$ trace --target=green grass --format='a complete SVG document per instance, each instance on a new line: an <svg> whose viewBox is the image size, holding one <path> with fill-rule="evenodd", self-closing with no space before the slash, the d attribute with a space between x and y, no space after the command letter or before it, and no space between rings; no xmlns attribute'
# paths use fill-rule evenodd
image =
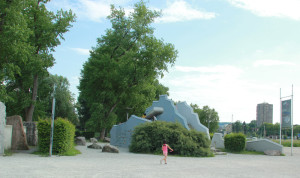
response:
<svg viewBox="0 0 300 178"><path fill-rule="evenodd" d="M12 156L13 152L10 150L4 150L4 152L3 156Z"/></svg>
<svg viewBox="0 0 300 178"><path fill-rule="evenodd" d="M73 147L73 148L69 150L66 152L59 154L61 156L74 156L78 154L81 154L81 152Z"/></svg>
<svg viewBox="0 0 300 178"><path fill-rule="evenodd" d="M52 153L52 155L67 156L76 156L77 154L81 154L81 152L74 147L73 148L67 151L67 152L56 154L58 153ZM33 154L38 155L43 157L47 157L49 156L49 152L45 153L44 152L36 151L37 152L33 152Z"/></svg>
<svg viewBox="0 0 300 178"><path fill-rule="evenodd" d="M285 147L291 147L291 140L290 139L288 140L281 140L281 145L283 145ZM300 147L300 140L293 140L293 147ZM280 140L271 140L279 144Z"/></svg>

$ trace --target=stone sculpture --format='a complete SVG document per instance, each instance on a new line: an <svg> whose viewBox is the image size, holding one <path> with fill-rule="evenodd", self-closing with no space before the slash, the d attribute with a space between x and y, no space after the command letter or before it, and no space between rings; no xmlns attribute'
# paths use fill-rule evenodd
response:
<svg viewBox="0 0 300 178"><path fill-rule="evenodd" d="M131 143L131 136L134 129L137 125L147 122L152 122L156 120L160 121L173 122L179 122L184 127L189 130L194 129L202 132L206 134L209 139L209 133L207 128L200 123L199 119L197 114L193 112L193 109L188 105L185 102L175 106L172 100L168 99L167 95L161 95L158 101L153 101L152 106L146 109L145 114L146 112L146 118L142 118L134 115L131 116L127 122L118 125L114 125L110 132L111 137L110 140L110 144L115 146L124 147L128 147ZM155 117L157 119L152 119Z"/></svg>

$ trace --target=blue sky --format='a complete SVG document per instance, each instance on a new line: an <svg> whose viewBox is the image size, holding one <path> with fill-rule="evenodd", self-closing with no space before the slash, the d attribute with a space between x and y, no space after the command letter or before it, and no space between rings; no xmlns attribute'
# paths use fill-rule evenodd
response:
<svg viewBox="0 0 300 178"><path fill-rule="evenodd" d="M256 105L265 101L273 105L273 124L280 121L280 87L282 96L288 96L292 94L292 83L294 94L294 124L300 124L300 113L299 109L300 93L300 59L300 12L297 7L300 7L300 0L165 0L149 0L148 5L150 9L162 10L163 16L154 23L156 37L162 39L166 42L174 44L179 53L175 66L169 68L169 72L159 81L170 89L170 98L176 101L184 101L202 106L207 105L219 112L220 122L229 122L238 120L249 122L256 119ZM50 73L64 76L69 79L71 92L77 97L80 73L84 62L89 58L89 50L96 45L96 39L105 34L105 30L111 27L106 17L110 14L110 4L123 7L129 14L136 0L53 0L46 6L50 10L55 11L61 8L65 10L71 9L77 16L77 21L65 35L65 39L54 53L56 64L50 69Z"/></svg>

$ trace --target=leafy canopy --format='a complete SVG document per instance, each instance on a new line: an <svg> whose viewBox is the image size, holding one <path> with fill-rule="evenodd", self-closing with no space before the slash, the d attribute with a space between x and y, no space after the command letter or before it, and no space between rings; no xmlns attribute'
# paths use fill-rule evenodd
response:
<svg viewBox="0 0 300 178"><path fill-rule="evenodd" d="M158 39L153 35L154 29L151 25L156 17L160 16L159 12L149 10L143 1L136 4L133 11L127 17L123 8L117 9L112 5L111 8L111 14L108 18L113 26L105 32L106 34L97 39L97 46L92 49L90 57L83 67L79 88L80 92L80 100L85 107L84 111L89 115L93 123L98 123L96 127L100 128L109 128L113 124L109 120L116 120L116 110L123 110L128 107L132 108L144 103L148 103L154 99L157 91L155 82L157 78L163 76L163 72L167 70L168 65L173 65L177 56L177 52L172 44L166 43L162 40ZM165 91L161 87L159 91Z"/></svg>

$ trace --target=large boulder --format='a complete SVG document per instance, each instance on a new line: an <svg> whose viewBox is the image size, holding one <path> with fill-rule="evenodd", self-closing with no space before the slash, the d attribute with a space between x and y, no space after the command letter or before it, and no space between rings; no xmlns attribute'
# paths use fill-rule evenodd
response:
<svg viewBox="0 0 300 178"><path fill-rule="evenodd" d="M92 143L94 144L88 146L88 148L95 149L102 149L102 147L96 143Z"/></svg>
<svg viewBox="0 0 300 178"><path fill-rule="evenodd" d="M117 147L110 145L105 145L102 150L102 152L118 153L119 153L119 149Z"/></svg>
<svg viewBox="0 0 300 178"><path fill-rule="evenodd" d="M29 150L29 147L27 143L26 134L24 131L24 129L21 116L15 115L16 116L7 117L6 120L6 124L8 125L12 125L13 130L12 133L12 140L11 149L14 150Z"/></svg>
<svg viewBox="0 0 300 178"><path fill-rule="evenodd" d="M86 141L85 137L76 137L75 142L78 146L79 145L85 146L86 145Z"/></svg>

